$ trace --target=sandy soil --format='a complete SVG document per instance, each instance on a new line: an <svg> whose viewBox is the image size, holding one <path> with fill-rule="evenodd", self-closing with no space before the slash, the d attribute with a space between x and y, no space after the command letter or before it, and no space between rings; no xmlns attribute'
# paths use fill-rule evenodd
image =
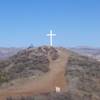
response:
<svg viewBox="0 0 100 100"><path fill-rule="evenodd" d="M24 84L20 84L19 86L17 85L13 86L13 87L11 86L5 89L1 89L0 92L0 100L5 100L6 97L11 96L23 96L36 95L41 93L45 93L53 91L55 91L56 86L61 88L61 91L65 91L67 85L66 80L64 76L65 72L65 67L67 62L68 56L66 52L64 51L59 50L58 53L59 51L59 58L57 60L53 61L51 59L49 54L48 56L50 63L50 71L44 75L38 78L40 79L36 80L32 80L28 81Z"/></svg>

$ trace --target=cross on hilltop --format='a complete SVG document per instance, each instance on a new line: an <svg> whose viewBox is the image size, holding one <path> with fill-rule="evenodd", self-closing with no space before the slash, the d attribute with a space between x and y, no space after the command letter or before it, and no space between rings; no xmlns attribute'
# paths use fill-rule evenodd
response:
<svg viewBox="0 0 100 100"><path fill-rule="evenodd" d="M56 34L53 34L52 31L51 29L49 34L46 35L50 37L50 46L53 46L53 40L52 42L53 36L56 36Z"/></svg>

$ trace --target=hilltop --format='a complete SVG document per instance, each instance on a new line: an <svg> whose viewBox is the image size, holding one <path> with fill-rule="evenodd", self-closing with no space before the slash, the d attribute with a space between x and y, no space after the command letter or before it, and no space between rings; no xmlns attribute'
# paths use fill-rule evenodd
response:
<svg viewBox="0 0 100 100"><path fill-rule="evenodd" d="M46 47L39 47L37 48L30 48L19 51L16 55L9 57L9 59L2 61L0 61L0 70L1 74L3 74L4 75L5 73L5 78L7 75L7 81L15 80L16 79L28 77L32 76L36 76L41 75L49 71L49 67L48 52L52 53L51 55L53 60L56 60L58 56L57 53L56 49L52 48L49 49L49 46L48 48Z"/></svg>
<svg viewBox="0 0 100 100"><path fill-rule="evenodd" d="M65 93L64 91L60 93L56 93L53 91L48 91L47 94L37 94L32 96L32 92L31 95L31 96L26 95L26 97L20 97L23 98L26 100L35 100L99 100L100 98L100 62L92 58L86 57L67 49L59 47L60 48L54 47L43 46L43 47L32 48L28 48L24 50L19 51L18 53L8 59L4 61L0 61L0 78L1 88L0 90L4 90L3 89L11 87L14 88L14 86L21 86L21 84L25 84L23 85L26 86L25 83L40 79L42 76L44 77L48 76L48 74L51 70L51 65L53 66L52 69L57 70L60 68L60 74L54 74L52 75L58 76L54 78L56 79L58 78L58 80L61 81L60 83L61 86L65 86L62 88L65 88ZM61 69L65 69L63 70L61 72ZM27 83L30 85L32 84ZM0 91L0 92L1 93L3 91ZM58 73L59 71L58 70L57 72ZM57 85L59 83L58 81ZM62 84L63 82L63 85L61 85ZM31 99L26 99L29 98ZM62 56L63 54L63 58ZM56 63L56 67L55 65ZM62 72L62 76L61 74ZM61 79L60 77L61 75Z"/></svg>

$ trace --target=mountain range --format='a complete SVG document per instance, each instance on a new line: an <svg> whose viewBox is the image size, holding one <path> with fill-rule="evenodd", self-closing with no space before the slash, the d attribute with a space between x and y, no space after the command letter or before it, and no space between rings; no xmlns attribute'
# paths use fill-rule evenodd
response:
<svg viewBox="0 0 100 100"><path fill-rule="evenodd" d="M100 48L96 48L86 47L74 47L76 48L71 48L69 49L82 55L83 55L94 58L95 59L99 61L100 61Z"/></svg>
<svg viewBox="0 0 100 100"><path fill-rule="evenodd" d="M1 47L0 50L0 57L1 61L3 59L5 59L16 54L17 52L21 50L21 48L5 48Z"/></svg>

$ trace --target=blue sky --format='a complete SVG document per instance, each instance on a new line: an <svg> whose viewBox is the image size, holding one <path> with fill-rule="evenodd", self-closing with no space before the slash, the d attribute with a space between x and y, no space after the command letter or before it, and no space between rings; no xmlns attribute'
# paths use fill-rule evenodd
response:
<svg viewBox="0 0 100 100"><path fill-rule="evenodd" d="M100 47L100 0L0 0L0 47L26 47L30 45L31 43L35 46L44 45L48 45L49 42L49 38L45 36L49 31L51 28L55 34L57 34L56 38L55 36L53 42L55 46L64 46L66 47L81 46Z"/></svg>

